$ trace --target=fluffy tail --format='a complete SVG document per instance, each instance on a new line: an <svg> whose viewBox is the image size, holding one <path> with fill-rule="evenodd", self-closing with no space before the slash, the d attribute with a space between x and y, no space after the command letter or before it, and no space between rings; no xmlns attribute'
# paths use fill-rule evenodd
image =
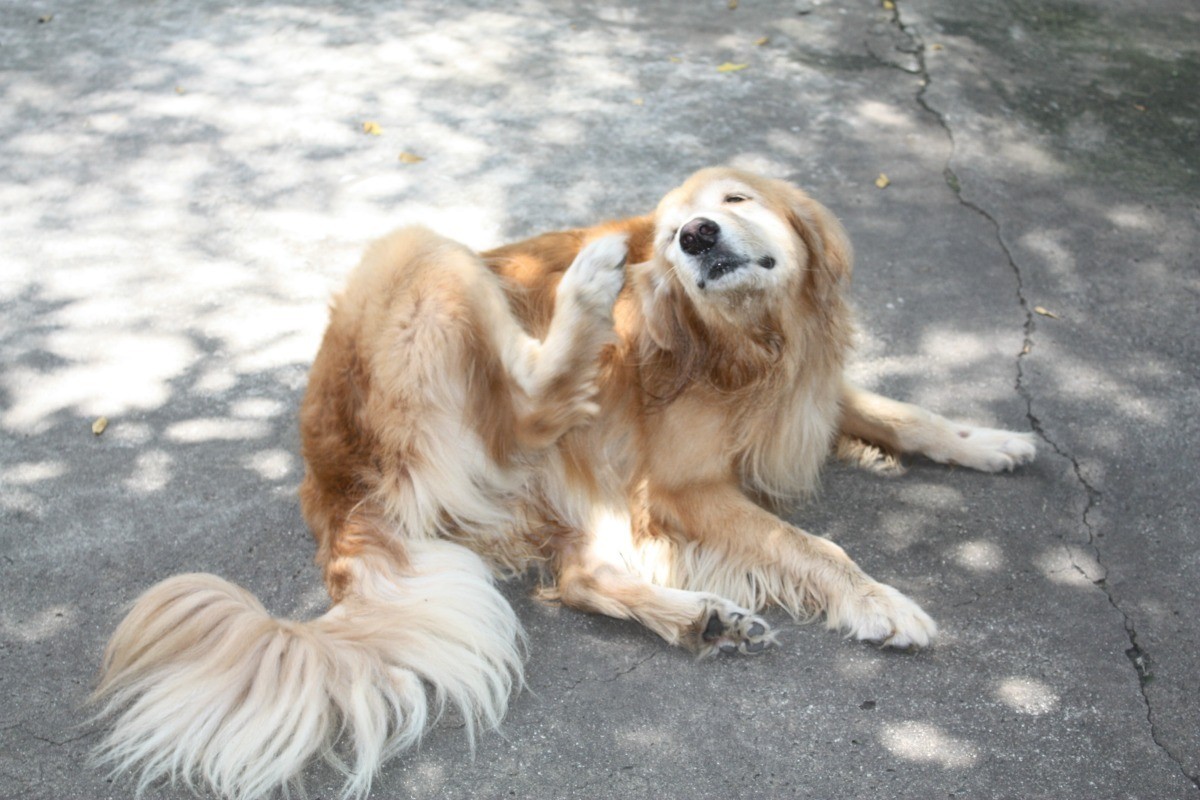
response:
<svg viewBox="0 0 1200 800"><path fill-rule="evenodd" d="M95 699L104 703L102 714L116 716L112 731L96 752L99 760L119 771L141 765L139 792L158 779L207 782L220 795L246 800L298 785L302 768L316 755L347 775L342 797L365 797L381 762L418 740L428 723L449 703L461 712L473 744L476 726L495 727L503 716L512 687L521 682L520 625L507 601L499 594L484 563L469 550L445 541L406 543L407 564L377 552L354 560L351 593L324 615L307 623L275 619L247 592L213 575L183 574L156 585L139 598L110 641Z"/></svg>

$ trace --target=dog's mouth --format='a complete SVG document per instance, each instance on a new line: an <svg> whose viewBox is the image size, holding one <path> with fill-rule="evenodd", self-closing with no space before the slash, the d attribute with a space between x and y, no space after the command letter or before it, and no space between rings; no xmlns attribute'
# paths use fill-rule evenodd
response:
<svg viewBox="0 0 1200 800"><path fill-rule="evenodd" d="M700 276L697 287L703 290L711 283L718 281L725 276L741 269L752 263L750 258L723 251L711 251L703 256L700 261ZM759 266L768 270L773 269L776 263L775 259L770 256L763 256L753 261Z"/></svg>

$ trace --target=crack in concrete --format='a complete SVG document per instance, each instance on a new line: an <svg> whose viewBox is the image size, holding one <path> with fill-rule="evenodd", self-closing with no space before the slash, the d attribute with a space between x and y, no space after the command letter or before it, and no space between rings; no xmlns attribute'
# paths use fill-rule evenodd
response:
<svg viewBox="0 0 1200 800"><path fill-rule="evenodd" d="M914 72L875 56L868 47L868 53L879 62L909 74L920 75L921 85L915 96L917 104L937 121L951 145L942 176L959 203L989 222L995 232L996 239L1015 278L1017 299L1024 318L1022 347L1016 358L1016 377L1014 389L1025 402L1027 418L1034 433L1058 455L1070 462L1075 479L1084 491L1085 501L1081 521L1087 536L1087 544L1102 572L1099 578L1093 579L1083 567L1076 562L1072 550L1063 543L1073 568L1102 591L1109 605L1121 616L1125 633L1131 646L1124 652L1135 669L1152 741L1176 766L1184 777L1200 791L1200 776L1189 773L1182 760L1162 739L1154 720L1154 710L1147 689L1153 678L1151 656L1140 646L1133 618L1119 604L1107 581L1108 569L1104 564L1090 515L1104 496L1087 478L1077 458L1051 437L1034 411L1033 394L1026 383L1023 361L1033 350L1035 325L1034 313L1026 295L1021 268L1004 237L1000 222L985 209L963 196L961 183L951 166L955 150L954 134L944 115L928 103L926 93L931 79L927 68L924 43L918 32L902 21L900 3L893 3L891 20L900 32L911 40L918 69Z"/></svg>
<svg viewBox="0 0 1200 800"><path fill-rule="evenodd" d="M659 651L654 649L646 656L638 660L626 669L618 671L611 677L599 682L610 683L615 681L621 677L634 671L644 664L653 659Z"/></svg>
<svg viewBox="0 0 1200 800"><path fill-rule="evenodd" d="M60 740L51 737L40 735L31 730L23 723L19 723L13 728L18 728L22 730L31 738L41 742L61 747L96 735L101 732L99 728L86 731L74 736Z"/></svg>
<svg viewBox="0 0 1200 800"><path fill-rule="evenodd" d="M651 660L658 654L659 650L652 650L649 654L637 660L631 665L624 669L616 671L611 677L603 678L598 678L582 677L574 680L566 691L572 691L584 683L592 682L599 683L611 683L639 668L641 666Z"/></svg>

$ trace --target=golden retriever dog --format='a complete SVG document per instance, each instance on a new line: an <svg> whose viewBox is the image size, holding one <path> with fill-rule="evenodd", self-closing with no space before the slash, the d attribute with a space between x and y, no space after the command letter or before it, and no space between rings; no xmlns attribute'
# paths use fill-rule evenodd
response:
<svg viewBox="0 0 1200 800"><path fill-rule="evenodd" d="M936 624L913 600L862 571L837 544L799 529L775 512L813 489L822 462L838 443L995 472L1028 462L1036 452L1031 435L964 425L857 388L842 377L854 330L846 298L852 254L842 227L826 209L787 183L720 167L699 172L665 197L654 214L535 238L480 255L422 228L404 228L372 244L335 303L300 412L306 475L299 493L333 606L309 622L275 619L248 593L213 575L179 575L150 588L136 603L109 643L97 694L116 721L99 754L118 769L140 767L142 786L163 777L206 782L220 795L252 799L297 782L309 758L322 756L345 774L344 796L363 797L384 760L413 743L448 704L467 720L467 733L497 725L521 676L522 628L493 578L540 566L547 593L574 609L638 621L666 641L700 654L760 652L774 642L770 627L755 612L773 603L804 619L823 613L829 628L895 648L925 647L935 639Z"/></svg>

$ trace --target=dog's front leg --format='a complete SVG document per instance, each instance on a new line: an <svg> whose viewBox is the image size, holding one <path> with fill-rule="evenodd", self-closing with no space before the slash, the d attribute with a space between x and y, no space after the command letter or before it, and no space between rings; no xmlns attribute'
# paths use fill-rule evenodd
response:
<svg viewBox="0 0 1200 800"><path fill-rule="evenodd" d="M758 606L774 601L798 617L825 613L829 627L844 630L852 637L899 648L928 646L936 635L936 623L914 602L894 588L870 578L836 543L797 529L751 501L733 483L709 483L652 492L653 514L664 531L679 543L676 571L681 584L698 589L709 587Z"/></svg>
<svg viewBox="0 0 1200 800"><path fill-rule="evenodd" d="M954 422L917 406L890 399L845 382L842 390L840 432L897 453L915 453L923 455L936 462L963 466L987 472L1009 470L1033 460L1036 451L1034 434L979 427Z"/></svg>

